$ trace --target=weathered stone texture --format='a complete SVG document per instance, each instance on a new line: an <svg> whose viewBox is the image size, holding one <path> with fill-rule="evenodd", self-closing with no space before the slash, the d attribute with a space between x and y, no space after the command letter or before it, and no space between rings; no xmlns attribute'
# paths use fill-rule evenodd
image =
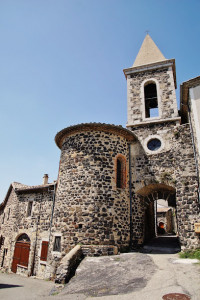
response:
<svg viewBox="0 0 200 300"><path fill-rule="evenodd" d="M51 218L52 204L52 186L50 189L42 192L37 192L21 193L16 189L12 188L12 190L8 199L4 213L5 215L3 224L1 224L1 234L5 237L4 242L3 249L8 249L7 254L4 259L3 268L6 270L10 271L12 266L13 255L17 238L22 234L26 233L30 239L30 244L29 263L28 268L22 267L17 268L17 273L29 275L38 273L40 266L41 243L43 239L48 241L49 237L50 222ZM31 216L28 217L27 214L28 203L30 200L33 201L32 211ZM3 251L0 251L0 260L2 259ZM9 218L8 216L9 208L10 209ZM41 262L43 264L45 263Z"/></svg>
<svg viewBox="0 0 200 300"><path fill-rule="evenodd" d="M127 247L129 243L129 196L128 173L128 144L125 138L109 133L97 131L92 131L88 132L81 132L67 137L63 142L60 163L59 175L52 233L59 232L62 234L62 253L68 252L72 247L78 243L86 244L117 245L120 247ZM125 189L118 189L116 186L116 159L118 154L122 154L125 158L127 162L127 172L126 179L127 183Z"/></svg>
<svg viewBox="0 0 200 300"><path fill-rule="evenodd" d="M175 91L174 84L173 75L171 67L169 68L159 69L142 72L133 74L128 76L127 82L128 94L128 125L137 124L144 121L144 107L143 103L144 99L143 100L144 95L142 91L143 82L154 79L159 83L159 90L157 90L158 95L158 99L160 99L159 108L161 115L158 117L161 119L166 119L174 117L178 117L178 113L176 101ZM149 122L149 117L145 122Z"/></svg>
<svg viewBox="0 0 200 300"><path fill-rule="evenodd" d="M136 218L140 218L136 221L142 226L137 226L137 239L132 242L138 243L143 242L144 234L144 213L145 203L153 201L156 199L168 199L170 202L169 194L171 199L176 202L179 235L182 247L191 248L200 246L199 236L194 231L194 223L200 219L199 210L197 188L198 184L191 136L190 133L189 124L186 124L177 126L171 122L167 124L150 124L146 126L137 127L132 129L136 135L137 135L144 147L145 138L149 135L159 134L163 139L165 146L159 153L155 154L144 153L141 148L139 152L138 146L135 146L135 152L133 152L133 163L132 161L133 179L135 174L138 174L133 181L135 201L138 201L137 211L140 205L142 206L140 215L136 214L135 207L133 210L133 225ZM144 202L141 201L141 195L138 195L142 189L145 190L145 186L148 186L152 184L155 188L155 192L143 196ZM164 184L166 189L160 190L159 184Z"/></svg>

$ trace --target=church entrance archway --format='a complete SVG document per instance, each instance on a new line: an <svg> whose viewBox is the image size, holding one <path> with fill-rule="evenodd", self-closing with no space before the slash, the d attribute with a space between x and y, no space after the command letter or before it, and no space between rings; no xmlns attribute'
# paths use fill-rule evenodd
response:
<svg viewBox="0 0 200 300"><path fill-rule="evenodd" d="M16 273L17 271L17 265L20 265L28 268L29 255L30 249L30 239L27 234L23 234L18 237L18 238L15 245L15 248L13 257L12 268L11 267L12 272Z"/></svg>
<svg viewBox="0 0 200 300"><path fill-rule="evenodd" d="M170 186L163 184L152 184L147 186L146 186L141 189L137 192L143 198L144 208L144 243L148 242L155 237L165 235L177 235L176 206L176 192L174 188Z"/></svg>

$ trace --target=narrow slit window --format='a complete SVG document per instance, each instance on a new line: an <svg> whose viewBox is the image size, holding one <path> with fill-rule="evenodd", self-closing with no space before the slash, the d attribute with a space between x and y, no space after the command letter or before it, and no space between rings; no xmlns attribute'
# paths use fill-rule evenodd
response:
<svg viewBox="0 0 200 300"><path fill-rule="evenodd" d="M157 117L159 116L158 103L157 93L156 84L154 83L149 83L144 87L145 103L145 117L148 118Z"/></svg>
<svg viewBox="0 0 200 300"><path fill-rule="evenodd" d="M10 209L9 207L8 213L7 220L9 220L10 214Z"/></svg>
<svg viewBox="0 0 200 300"><path fill-rule="evenodd" d="M4 223L5 213L3 213L2 222L3 225Z"/></svg>
<svg viewBox="0 0 200 300"><path fill-rule="evenodd" d="M59 236L55 236L54 244L53 248L53 252L54 251L60 252L61 250L61 237Z"/></svg>
<svg viewBox="0 0 200 300"><path fill-rule="evenodd" d="M29 201L28 204L27 213L27 217L31 216L32 212L33 201Z"/></svg>
<svg viewBox="0 0 200 300"><path fill-rule="evenodd" d="M116 184L117 188L125 188L126 184L126 163L125 158L124 158L120 156L120 157L117 158L116 165Z"/></svg>
<svg viewBox="0 0 200 300"><path fill-rule="evenodd" d="M122 186L122 165L120 159L117 159L117 188L121 188Z"/></svg>

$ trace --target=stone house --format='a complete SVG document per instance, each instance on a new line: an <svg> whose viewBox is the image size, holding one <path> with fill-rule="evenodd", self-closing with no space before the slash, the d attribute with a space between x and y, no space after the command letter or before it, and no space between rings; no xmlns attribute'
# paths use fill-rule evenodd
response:
<svg viewBox="0 0 200 300"><path fill-rule="evenodd" d="M200 222L199 199L199 122L199 88L199 77L182 85L181 103L183 104L179 114L176 101L176 72L174 59L166 59L148 34L146 36L140 50L132 67L123 70L127 81L128 119L126 127L97 123L80 124L63 129L55 136L55 142L61 150L61 155L57 182L48 183L48 176L44 175L43 185L33 186L27 186L17 183L11 183L4 201L0 206L0 260L1 268L26 275L36 275L43 278L53 277L60 262L76 245L80 244L84 255L109 255L132 248L138 248L156 235L155 207L154 203L158 200L166 200L176 213L177 225L177 231L182 249L191 249L200 247L200 239L197 227ZM195 89L194 98L188 96L191 89ZM191 126L195 129L191 132Z"/></svg>
<svg viewBox="0 0 200 300"><path fill-rule="evenodd" d="M181 95L180 112L182 118L182 122L191 124L190 125L190 129L193 141L194 149L194 153L196 164L198 165L197 170L198 175L199 177L200 161L200 76L197 77L182 83L181 87L180 88Z"/></svg>

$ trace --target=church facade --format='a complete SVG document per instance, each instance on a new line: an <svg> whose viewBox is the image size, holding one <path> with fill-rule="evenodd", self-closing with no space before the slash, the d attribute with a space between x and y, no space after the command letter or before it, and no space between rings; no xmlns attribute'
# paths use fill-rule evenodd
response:
<svg viewBox="0 0 200 300"><path fill-rule="evenodd" d="M200 213L199 182L200 152L199 148L200 114L200 81L199 77L182 84L181 89L181 108L178 112L175 92L176 86L176 72L174 59L166 59L155 44L147 34L132 68L123 69L127 82L128 118L126 127L97 123L80 124L66 128L57 133L55 141L61 152L58 179L52 183L48 183L48 175L44 175L43 185L29 186L18 183L11 183L4 201L0 206L0 263L2 269L26 275L36 275L43 278L53 277L60 262L76 245L80 245L85 255L109 255L130 249L136 249L140 247L159 233L159 226L165 229L165 224L157 220L157 204L159 200L167 204L172 212L170 233L178 235L182 249L194 249L200 247Z"/></svg>

